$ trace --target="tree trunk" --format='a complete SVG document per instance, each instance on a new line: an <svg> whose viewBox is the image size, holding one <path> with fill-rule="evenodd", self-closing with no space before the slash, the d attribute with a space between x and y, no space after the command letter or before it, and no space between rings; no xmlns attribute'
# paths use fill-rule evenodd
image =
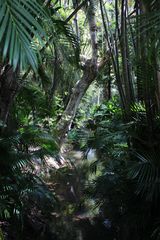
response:
<svg viewBox="0 0 160 240"><path fill-rule="evenodd" d="M0 119L3 123L5 126L7 123L11 106L13 102L15 96L19 88L19 85L17 81L17 73L13 71L13 69L12 67L8 65L4 66L1 65L0 68Z"/></svg>
<svg viewBox="0 0 160 240"><path fill-rule="evenodd" d="M126 101L126 104L127 114L129 114L131 105L134 101L134 96L132 79L130 70L129 61L130 57L129 59L128 39L127 26L126 18L127 20L127 0L122 0L121 7L121 34L120 43L121 47L122 65L122 77L124 85Z"/></svg>
<svg viewBox="0 0 160 240"><path fill-rule="evenodd" d="M58 130L60 142L61 143L65 137L66 133L67 133L74 118L78 107L82 98L86 92L86 91L90 85L95 79L97 75L97 68L93 62L91 61L93 60L88 60L85 64L83 75L80 81L78 81L71 95L70 99L66 108L64 112L63 113L62 117L58 123Z"/></svg>
<svg viewBox="0 0 160 240"><path fill-rule="evenodd" d="M98 53L97 46L97 38L96 34L97 30L95 14L95 1L93 0L89 0L89 5L87 9L86 14L88 21L90 33L91 46L92 50L92 55L91 59L86 60L84 65L82 79L77 82L75 87L71 95L70 99L66 108L57 126L59 136L60 144L62 143L64 138L66 134L69 130L69 128L75 116L78 107L80 102L86 91L90 85L95 79L97 76L98 71L97 56L97 51Z"/></svg>

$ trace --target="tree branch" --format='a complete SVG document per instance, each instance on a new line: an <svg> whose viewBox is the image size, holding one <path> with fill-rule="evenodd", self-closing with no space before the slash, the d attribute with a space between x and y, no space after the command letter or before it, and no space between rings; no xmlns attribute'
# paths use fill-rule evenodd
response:
<svg viewBox="0 0 160 240"><path fill-rule="evenodd" d="M88 0L84 0L71 14L65 21L65 23L68 23L80 9L88 2Z"/></svg>

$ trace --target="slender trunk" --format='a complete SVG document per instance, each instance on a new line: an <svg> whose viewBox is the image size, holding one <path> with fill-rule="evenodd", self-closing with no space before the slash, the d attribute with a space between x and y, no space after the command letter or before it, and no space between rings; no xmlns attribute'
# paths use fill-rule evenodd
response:
<svg viewBox="0 0 160 240"><path fill-rule="evenodd" d="M156 94L157 106L159 112L160 110L160 72L158 69L157 74L157 85Z"/></svg>
<svg viewBox="0 0 160 240"><path fill-rule="evenodd" d="M49 95L49 101L51 102L53 99L53 97L57 88L59 80L59 75L61 74L59 74L61 71L61 59L60 61L58 50L56 45L54 42L54 53L55 57L54 64L54 72L51 85L51 89Z"/></svg>
<svg viewBox="0 0 160 240"><path fill-rule="evenodd" d="M109 27L109 22L107 26L106 22L108 22L108 18L106 16L107 12L106 14L104 7L103 0L100 0L100 6L102 18L105 35L107 43L109 50L109 54L110 54L114 72L118 89L120 96L122 108L126 113L126 100L123 87L122 85L122 81L120 72L119 53L118 47L120 35L119 29L118 14L118 0L115 1L116 17L116 22L115 37L110 38Z"/></svg>
<svg viewBox="0 0 160 240"><path fill-rule="evenodd" d="M127 25L126 21L127 15L126 17L127 11L127 4L126 0L124 0L122 1L121 10L121 37L120 42L121 46L122 62L122 66L123 70L122 74L124 83L125 93L127 101L126 100L126 105L128 113L130 112L130 107L134 100L133 88L131 80L131 76L129 62L129 51L128 46Z"/></svg>
<svg viewBox="0 0 160 240"><path fill-rule="evenodd" d="M112 95L111 90L111 62L109 62L107 68L106 72L104 73L107 75L107 79L104 81L103 86L103 99L108 101L110 100L112 96L111 93Z"/></svg>
<svg viewBox="0 0 160 240"><path fill-rule="evenodd" d="M75 13L73 21L74 21L74 24L76 35L79 41L80 37L79 31L78 20L78 15L79 14ZM77 1L74 2L73 0L73 4L74 10L77 9L78 5Z"/></svg>
<svg viewBox="0 0 160 240"><path fill-rule="evenodd" d="M7 124L8 119L9 115L10 109L12 105L14 98L18 92L19 86L17 79L17 73L13 71L13 69L11 66L7 65L5 66L1 66L0 80L0 119L3 123L4 125Z"/></svg>

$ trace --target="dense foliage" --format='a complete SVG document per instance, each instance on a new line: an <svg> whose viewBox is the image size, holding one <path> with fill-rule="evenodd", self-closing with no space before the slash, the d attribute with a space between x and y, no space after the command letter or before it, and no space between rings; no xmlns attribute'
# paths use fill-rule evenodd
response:
<svg viewBox="0 0 160 240"><path fill-rule="evenodd" d="M144 240L160 240L160 161L159 157L160 143L160 70L159 17L160 5L159 0L49 0L0 0L0 240L44 239L73 240L105 239L118 240L131 239Z"/></svg>

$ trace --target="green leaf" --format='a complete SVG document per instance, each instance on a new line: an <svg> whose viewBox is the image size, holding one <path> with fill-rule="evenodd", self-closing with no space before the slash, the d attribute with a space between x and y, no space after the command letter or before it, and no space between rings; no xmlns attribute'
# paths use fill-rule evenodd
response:
<svg viewBox="0 0 160 240"><path fill-rule="evenodd" d="M19 66L21 69L26 67L26 65L30 65L36 71L38 67L38 46L33 43L38 41L38 44L44 44L44 40L46 39L46 35L43 28L43 19L49 19L47 15L41 5L35 0L0 0L0 44L2 51L4 61L9 59L9 63L16 69Z"/></svg>

